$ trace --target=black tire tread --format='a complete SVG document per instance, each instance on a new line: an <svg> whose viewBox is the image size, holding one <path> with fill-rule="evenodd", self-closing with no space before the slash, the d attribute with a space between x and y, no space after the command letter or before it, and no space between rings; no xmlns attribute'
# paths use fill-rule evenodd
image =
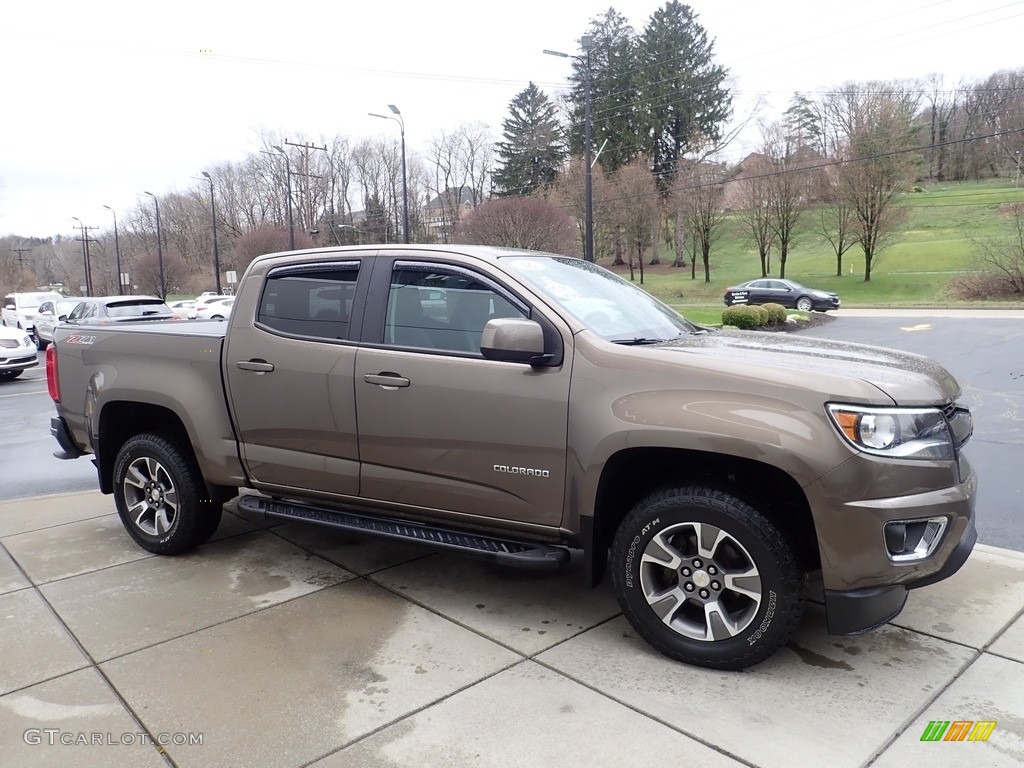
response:
<svg viewBox="0 0 1024 768"><path fill-rule="evenodd" d="M114 488L115 502L127 532L143 548L156 554L169 555L183 554L209 538L216 529L216 524L210 529L210 522L203 519L204 507L212 507L208 501L205 505L201 502L206 494L204 482L190 451L183 450L175 440L158 433L144 433L133 436L123 444L117 455L114 467ZM138 531L125 515L126 505L121 492L122 470L130 455L138 449L151 450L155 449L165 454L157 457L173 476L179 499L177 516L172 535L164 541L156 541Z"/></svg>
<svg viewBox="0 0 1024 768"><path fill-rule="evenodd" d="M796 548L771 522L748 503L722 490L702 485L668 487L653 492L639 501L624 518L615 537L612 571L615 590L624 614L641 637L655 649L669 657L682 662L715 669L738 670L754 665L770 657L786 643L801 621L806 597L806 575L801 569L795 553ZM638 521L657 514L660 507L676 508L680 503L695 503L707 504L722 514L741 520L778 559L777 564L782 575L779 604L783 594L794 604L791 610L777 613L776 618L782 625L773 626L773 641L753 644L748 652L720 659L685 653L644 629L645 623L628 602L620 597L625 588L623 575L625 564L618 556L626 550L617 544L622 532L636 530Z"/></svg>

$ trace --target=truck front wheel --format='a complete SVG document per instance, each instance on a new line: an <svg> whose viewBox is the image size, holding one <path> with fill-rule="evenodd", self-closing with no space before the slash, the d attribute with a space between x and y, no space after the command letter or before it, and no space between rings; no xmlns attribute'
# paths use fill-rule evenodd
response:
<svg viewBox="0 0 1024 768"><path fill-rule="evenodd" d="M173 555L184 553L211 536L220 518L220 507L205 498L205 484L194 461L172 440L159 434L142 434L129 439L119 451L115 462L113 480L115 503L122 522L130 536L143 548L156 554Z"/></svg>
<svg viewBox="0 0 1024 768"><path fill-rule="evenodd" d="M806 578L797 563L793 547L779 529L753 506L729 494L706 486L665 489L647 496L629 512L616 533L612 549L613 584L622 611L638 633L656 649L676 660L710 668L736 670L760 663L786 642L801 619L806 595Z"/></svg>

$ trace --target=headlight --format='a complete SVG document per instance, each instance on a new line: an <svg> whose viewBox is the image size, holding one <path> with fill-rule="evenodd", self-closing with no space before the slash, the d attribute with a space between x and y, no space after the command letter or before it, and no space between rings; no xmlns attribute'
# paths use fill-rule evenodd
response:
<svg viewBox="0 0 1024 768"><path fill-rule="evenodd" d="M896 458L951 460L955 458L953 444L947 420L939 408L874 408L833 404L829 404L827 408L832 421L842 436L857 449L872 454Z"/></svg>

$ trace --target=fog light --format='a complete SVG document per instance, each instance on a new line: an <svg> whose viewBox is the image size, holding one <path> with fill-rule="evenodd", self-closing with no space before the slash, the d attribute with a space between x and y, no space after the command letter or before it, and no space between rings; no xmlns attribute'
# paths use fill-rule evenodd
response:
<svg viewBox="0 0 1024 768"><path fill-rule="evenodd" d="M886 523L884 530L885 543L890 556L895 555L903 554L905 550L907 529L907 524L902 522Z"/></svg>
<svg viewBox="0 0 1024 768"><path fill-rule="evenodd" d="M886 523L883 528L884 538L888 556L895 563L905 563L923 560L932 554L941 540L947 521L946 517L934 517L930 519L893 521Z"/></svg>

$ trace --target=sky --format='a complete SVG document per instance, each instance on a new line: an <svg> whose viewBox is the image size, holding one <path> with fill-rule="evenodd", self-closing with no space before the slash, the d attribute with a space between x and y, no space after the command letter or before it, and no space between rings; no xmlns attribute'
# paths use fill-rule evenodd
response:
<svg viewBox="0 0 1024 768"><path fill-rule="evenodd" d="M121 216L136 208L143 190L161 195L194 187L201 172L259 151L260 130L278 132L292 141L316 141L342 134L353 139L398 136L399 124L367 116L397 104L403 116L409 154L424 153L432 135L476 120L488 125L497 139L511 99L533 80L551 96L566 88L571 62L541 53L546 48L574 54L590 20L614 6L639 32L662 3L657 0L522 0L501 4L475 0L266 3L219 3L203 0L148 3L93 0L86 2L24 0L6 5L0 27L0 236L74 236L75 216L101 231L113 228L109 205ZM916 79L939 73L947 87L1024 66L1024 0L695 0L690 3L715 44L716 61L729 70L737 120L748 116L760 102L764 119L777 119L795 91L814 94L850 81ZM726 153L736 160L754 148L757 133L749 129Z"/></svg>

